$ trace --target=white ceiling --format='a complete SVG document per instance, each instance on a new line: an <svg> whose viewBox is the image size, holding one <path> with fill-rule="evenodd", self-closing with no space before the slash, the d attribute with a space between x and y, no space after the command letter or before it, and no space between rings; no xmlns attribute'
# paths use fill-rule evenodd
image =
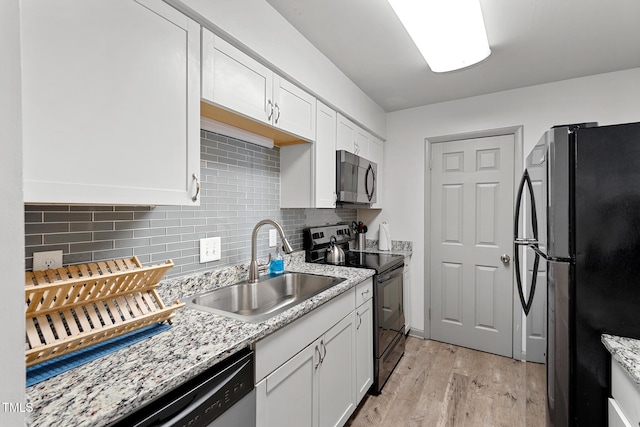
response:
<svg viewBox="0 0 640 427"><path fill-rule="evenodd" d="M640 67L640 0L480 0L492 53L488 59L467 69L441 74L431 72L386 0L266 0L371 98L387 112L450 100L589 75Z"/></svg>

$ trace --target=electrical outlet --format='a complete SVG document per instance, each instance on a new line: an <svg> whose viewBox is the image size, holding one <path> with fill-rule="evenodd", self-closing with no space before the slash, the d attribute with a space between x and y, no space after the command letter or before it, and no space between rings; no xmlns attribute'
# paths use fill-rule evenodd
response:
<svg viewBox="0 0 640 427"><path fill-rule="evenodd" d="M269 229L269 247L275 247L277 244L277 233L276 229L272 229Z"/></svg>
<svg viewBox="0 0 640 427"><path fill-rule="evenodd" d="M211 238L200 239L200 263L204 263L221 259L221 237L215 237Z"/></svg>
<svg viewBox="0 0 640 427"><path fill-rule="evenodd" d="M61 250L55 250L55 251L33 252L33 271L41 270L54 269L62 267L63 251Z"/></svg>

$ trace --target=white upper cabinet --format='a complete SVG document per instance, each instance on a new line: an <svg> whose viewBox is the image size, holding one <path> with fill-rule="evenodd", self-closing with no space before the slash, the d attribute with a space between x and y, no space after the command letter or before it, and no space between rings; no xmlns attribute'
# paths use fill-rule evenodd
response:
<svg viewBox="0 0 640 427"><path fill-rule="evenodd" d="M364 158L369 159L369 147L372 136L366 131L341 114L338 113L337 118L337 150L345 150Z"/></svg>
<svg viewBox="0 0 640 427"><path fill-rule="evenodd" d="M199 204L199 199L192 200L199 186L194 175L199 173L200 28L198 24L160 0L135 1L131 0L62 0L51 2L24 0L21 4L24 161L24 202L45 203L133 204L167 204L182 205Z"/></svg>
<svg viewBox="0 0 640 427"><path fill-rule="evenodd" d="M384 145L383 141L372 135L339 113L337 115L337 131L336 150L345 150L376 163L377 167L376 186L376 203L372 204L370 208L382 208L383 202L383 189L380 184L384 182Z"/></svg>
<svg viewBox="0 0 640 427"><path fill-rule="evenodd" d="M298 135L311 141L315 139L316 111L316 101L315 97L302 90L285 79L274 74L273 103L274 110L272 119L274 126L284 131Z"/></svg>
<svg viewBox="0 0 640 427"><path fill-rule="evenodd" d="M364 158L371 160L369 156L371 135L366 131L358 127L355 134L355 149L358 153L354 153Z"/></svg>
<svg viewBox="0 0 640 427"><path fill-rule="evenodd" d="M281 147L280 152L281 180L281 208L335 208L336 198L336 112L318 101L315 142L311 144L301 144Z"/></svg>
<svg viewBox="0 0 640 427"><path fill-rule="evenodd" d="M368 147L369 148L368 159L377 164L376 187L376 203L372 204L370 208L382 208L384 196L384 190L381 184L385 182L384 178L385 174L384 161L384 142L375 137L371 136Z"/></svg>
<svg viewBox="0 0 640 427"><path fill-rule="evenodd" d="M243 115L265 123L270 123L272 116L271 100L273 99L273 73L269 69L204 28L202 34L202 98L206 100L237 112Z"/></svg>
<svg viewBox="0 0 640 427"><path fill-rule="evenodd" d="M337 131L336 150L345 150L355 154L359 155L359 150L356 144L356 135L359 127L341 114L337 113Z"/></svg>
<svg viewBox="0 0 640 427"><path fill-rule="evenodd" d="M247 117L310 141L315 137L315 97L274 73L268 68L206 29L203 29L202 40L203 45L202 62L202 98L206 101Z"/></svg>
<svg viewBox="0 0 640 427"><path fill-rule="evenodd" d="M317 105L316 140L314 144L314 154L315 161L313 167L313 175L315 183L315 208L334 208L336 203L336 133L337 115L335 111L318 101Z"/></svg>

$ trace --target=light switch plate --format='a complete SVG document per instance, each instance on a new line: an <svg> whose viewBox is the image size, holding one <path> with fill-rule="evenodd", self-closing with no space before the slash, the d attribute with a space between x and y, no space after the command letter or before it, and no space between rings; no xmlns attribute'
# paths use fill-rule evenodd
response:
<svg viewBox="0 0 640 427"><path fill-rule="evenodd" d="M214 237L210 238L200 239L200 263L204 263L221 259L221 237Z"/></svg>
<svg viewBox="0 0 640 427"><path fill-rule="evenodd" d="M33 271L42 270L53 269L62 267L63 251L61 250L55 250L55 251L33 252Z"/></svg>
<svg viewBox="0 0 640 427"><path fill-rule="evenodd" d="M277 244L277 233L276 229L269 229L269 247L275 247Z"/></svg>

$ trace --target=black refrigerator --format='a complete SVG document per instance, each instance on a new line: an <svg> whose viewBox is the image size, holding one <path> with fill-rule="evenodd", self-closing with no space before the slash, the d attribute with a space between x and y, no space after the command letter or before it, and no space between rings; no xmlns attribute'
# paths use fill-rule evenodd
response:
<svg viewBox="0 0 640 427"><path fill-rule="evenodd" d="M518 289L525 313L530 307L537 287L546 287L547 335L545 356L547 381L547 426L606 426L610 375L609 354L601 342L601 335L605 333L640 339L640 122L599 127L595 122L571 125L556 126L544 134L527 159L517 198L515 252L517 258L520 252L534 270L524 280L517 274ZM518 216L519 210L526 210L526 227L520 227ZM539 227L540 218L545 218L546 226Z"/></svg>

